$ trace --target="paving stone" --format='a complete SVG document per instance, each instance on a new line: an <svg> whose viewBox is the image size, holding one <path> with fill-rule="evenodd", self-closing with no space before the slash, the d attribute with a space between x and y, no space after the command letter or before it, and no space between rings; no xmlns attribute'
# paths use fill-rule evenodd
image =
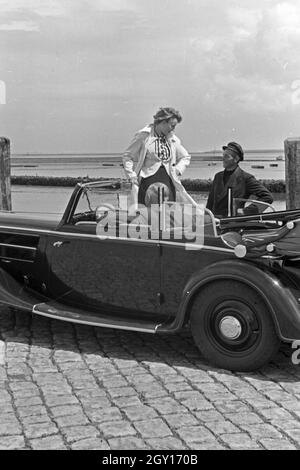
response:
<svg viewBox="0 0 300 470"><path fill-rule="evenodd" d="M280 382L281 387L286 391L291 394L300 394L300 385L299 381L298 383L294 381L292 383L290 382Z"/></svg>
<svg viewBox="0 0 300 470"><path fill-rule="evenodd" d="M91 425L88 425L84 426L74 426L66 427L62 428L61 432L64 437L68 443L70 443L83 439L93 438L99 436L99 430L95 427Z"/></svg>
<svg viewBox="0 0 300 470"><path fill-rule="evenodd" d="M260 449L260 447L256 442L254 439L249 438L249 436L245 433L242 433L238 434L227 434L229 435L223 434L222 436L222 440L230 449L235 450L253 450Z"/></svg>
<svg viewBox="0 0 300 470"><path fill-rule="evenodd" d="M162 398L158 400L147 400L148 405L149 405L154 408L162 415L177 413L184 413L188 411L185 406L182 405L177 401L170 397L166 397L168 398Z"/></svg>
<svg viewBox="0 0 300 470"><path fill-rule="evenodd" d="M295 450L298 448L286 439L263 439L259 441L263 446L265 449L272 450Z"/></svg>
<svg viewBox="0 0 300 470"><path fill-rule="evenodd" d="M132 436L128 437L124 437L112 438L108 440L109 447L113 450L142 450L149 449L149 446L142 439Z"/></svg>
<svg viewBox="0 0 300 470"><path fill-rule="evenodd" d="M48 415L46 413L44 414L36 415L25 417L21 419L22 425L25 426L33 424L42 424L40 423L47 424L51 424L52 422Z"/></svg>
<svg viewBox="0 0 300 470"><path fill-rule="evenodd" d="M141 434L142 438L152 438L165 437L173 434L169 427L165 424L163 420L159 418L153 418L155 419L150 419L142 421L138 421L134 423L134 425L138 432Z"/></svg>
<svg viewBox="0 0 300 470"><path fill-rule="evenodd" d="M67 449L67 447L64 443L62 437L58 435L51 435L53 436L49 436L42 438L29 440L30 445L33 450L63 450Z"/></svg>
<svg viewBox="0 0 300 470"><path fill-rule="evenodd" d="M195 415L197 419L204 423L214 421L218 421L223 419L223 415L218 411L214 409L211 409L211 410L196 412Z"/></svg>
<svg viewBox="0 0 300 470"><path fill-rule="evenodd" d="M285 409L291 412L297 413L295 412L300 412L300 401L294 400L294 399L292 400L288 400L281 403L281 406Z"/></svg>
<svg viewBox="0 0 300 470"><path fill-rule="evenodd" d="M277 406L278 407L274 408L263 409L258 412L263 416L265 420L270 421L282 420L287 421L294 420L295 418L288 411Z"/></svg>
<svg viewBox="0 0 300 470"><path fill-rule="evenodd" d="M264 395L268 397L269 399L278 403L281 403L290 400L291 396L288 392L281 390L280 391L276 390L265 390L264 393Z"/></svg>
<svg viewBox="0 0 300 470"><path fill-rule="evenodd" d="M0 450L14 450L25 449L26 447L25 441L23 436L9 436L3 437L5 436L0 436Z"/></svg>
<svg viewBox="0 0 300 470"><path fill-rule="evenodd" d="M102 383L104 387L108 389L115 388L125 387L128 386L128 382L122 377L118 374L119 375L112 376L105 378L103 378Z"/></svg>
<svg viewBox="0 0 300 470"><path fill-rule="evenodd" d="M23 407L19 408L18 410L18 414L22 420L23 417L24 418L32 416L39 416L43 415L48 416L46 407L42 405L33 405L35 406Z"/></svg>
<svg viewBox="0 0 300 470"><path fill-rule="evenodd" d="M202 382L214 382L212 378L208 373L207 371L199 370L193 368L185 367L175 367L177 366L173 367L180 373L186 377L189 381L193 383Z"/></svg>
<svg viewBox="0 0 300 470"><path fill-rule="evenodd" d="M43 404L42 399L38 396L34 396L36 397L28 398L16 399L15 402L15 406L18 408L31 406L36 405L41 405Z"/></svg>
<svg viewBox="0 0 300 470"><path fill-rule="evenodd" d="M215 437L208 429L203 426L199 425L195 426L184 426L178 429L177 433L180 437L182 439L187 443L190 445L189 443L194 442L204 442L215 441Z"/></svg>
<svg viewBox="0 0 300 470"><path fill-rule="evenodd" d="M174 395L177 400L190 411L197 411L204 410L213 409L213 406L200 392L196 391L183 391L181 392L175 392Z"/></svg>
<svg viewBox="0 0 300 470"><path fill-rule="evenodd" d="M124 420L119 420L121 421L103 422L98 424L98 428L102 434L103 434L106 439L109 438L135 435L136 431L135 430L131 424ZM136 422L135 424L136 428L140 422Z"/></svg>
<svg viewBox="0 0 300 470"><path fill-rule="evenodd" d="M275 402L272 401L265 398L257 399L253 400L251 399L245 398L245 401L254 409L259 411L263 409L273 408L277 406Z"/></svg>
<svg viewBox="0 0 300 470"><path fill-rule="evenodd" d="M128 407L139 406L143 406L143 404L139 397L137 396L131 396L129 397L124 397L112 398L112 401L114 405L122 409L123 408Z"/></svg>
<svg viewBox="0 0 300 470"><path fill-rule="evenodd" d="M207 383L195 383L195 388L201 392L206 396L216 395L217 394L222 396L224 393L225 395L229 392L227 388L222 384L214 382L211 382Z"/></svg>
<svg viewBox="0 0 300 470"><path fill-rule="evenodd" d="M223 434L240 433L240 429L230 422L230 421L223 419L219 421L214 421L208 422L206 423L206 427L214 433L212 434L218 435Z"/></svg>
<svg viewBox="0 0 300 470"><path fill-rule="evenodd" d="M14 422L4 422L4 423L0 421L0 436L3 436L18 435L22 433L20 425L17 420L12 421Z"/></svg>
<svg viewBox="0 0 300 470"><path fill-rule="evenodd" d="M218 401L214 402L214 405L218 411L222 414L233 413L249 412L251 411L250 407L241 401L238 400L234 401L226 402L222 400L223 401Z"/></svg>
<svg viewBox="0 0 300 470"><path fill-rule="evenodd" d="M7 391L2 389L1 392L0 401L0 405L4 404L5 405L11 402L11 397Z"/></svg>
<svg viewBox="0 0 300 470"><path fill-rule="evenodd" d="M96 409L105 409L111 407L111 403L109 399L106 397L100 396L102 397L97 397L93 399L85 398L80 398L80 402L81 404L84 408L86 407Z"/></svg>
<svg viewBox="0 0 300 470"><path fill-rule="evenodd" d="M25 391L23 392L32 390L33 391L38 390L38 387L33 382L16 380L10 380L9 384L9 388L13 391L12 392L23 391Z"/></svg>
<svg viewBox="0 0 300 470"><path fill-rule="evenodd" d="M167 423L171 429L176 429L185 426L192 426L197 425L199 424L197 419L190 413L178 413L176 414L169 414L164 416L164 418Z"/></svg>
<svg viewBox="0 0 300 470"><path fill-rule="evenodd" d="M108 407L106 408L94 408L96 409L90 408L92 409L85 408L85 412L90 420L93 422L97 423L101 423L107 421L112 421L117 420L115 421L121 420L122 416L119 409L116 407Z"/></svg>
<svg viewBox="0 0 300 470"><path fill-rule="evenodd" d="M264 422L262 418L255 413L251 412L246 412L242 411L244 412L234 413L228 413L224 414L224 416L235 424L238 425L259 424L263 423Z"/></svg>
<svg viewBox="0 0 300 470"><path fill-rule="evenodd" d="M296 443L300 446L300 431L297 427L297 429L290 428L292 429L286 429L284 432Z"/></svg>
<svg viewBox="0 0 300 470"><path fill-rule="evenodd" d="M45 394L44 399L48 407L53 407L61 405L71 405L75 404L78 405L79 401L76 397L71 394L67 395L56 395L50 394L52 395L46 395Z"/></svg>
<svg viewBox="0 0 300 470"><path fill-rule="evenodd" d="M9 413L15 413L15 411L12 405L12 403L6 403L8 404L4 404L0 405L0 417L2 414Z"/></svg>
<svg viewBox="0 0 300 470"><path fill-rule="evenodd" d="M69 385L59 386L61 385L51 384L46 384L48 385L43 385L39 387L39 389L45 397L46 396L57 396L55 397L61 396L65 396L72 395L73 393L72 389Z"/></svg>
<svg viewBox="0 0 300 470"><path fill-rule="evenodd" d="M282 434L272 426L269 424L262 423L264 424L239 425L245 431L250 434L250 436L257 440L258 440L266 438L281 438Z"/></svg>
<svg viewBox="0 0 300 470"><path fill-rule="evenodd" d="M274 426L280 430L281 432L281 430L298 429L300 430L300 421L294 419L288 420L275 419L269 423Z"/></svg>
<svg viewBox="0 0 300 470"><path fill-rule="evenodd" d="M163 450L161 451L168 450L187 450L188 448L189 447L180 440L174 437L165 437L161 438L157 438L147 439L146 441L148 450L150 446L153 450Z"/></svg>
<svg viewBox="0 0 300 470"><path fill-rule="evenodd" d="M4 412L3 414L2 412L0 419L1 425L8 424L13 424L18 425L19 423L17 418L16 417L14 412L7 412L9 413Z"/></svg>
<svg viewBox="0 0 300 470"><path fill-rule="evenodd" d="M51 384L55 384L56 386L60 385L62 386L67 385L67 381L63 378L61 374L56 372L57 373L44 373L46 374L41 373L37 374L38 373L33 374L33 380L40 386Z"/></svg>
<svg viewBox="0 0 300 470"><path fill-rule="evenodd" d="M91 438L87 439L84 439L71 444L71 449L74 450L109 450L110 448L108 444L104 439L100 438Z"/></svg>
<svg viewBox="0 0 300 470"><path fill-rule="evenodd" d="M55 418L66 416L74 414L75 415L82 412L82 407L78 404L74 405L67 405L55 406L50 408L51 415Z"/></svg>
<svg viewBox="0 0 300 470"><path fill-rule="evenodd" d="M197 442L189 442L189 449L192 450L198 451L201 450L226 450L226 446L225 445L221 445L216 439L215 441L211 441L206 443L201 442L203 441Z"/></svg>
<svg viewBox="0 0 300 470"><path fill-rule="evenodd" d="M40 397L40 391L37 387L36 389L32 389L21 391L22 390L18 391L12 392L13 396L13 399L16 400L22 399L35 397L36 396Z"/></svg>
<svg viewBox="0 0 300 470"><path fill-rule="evenodd" d="M140 405L138 406L132 406L123 408L123 411L131 421L136 421L141 420L150 419L158 417L157 413L154 409L149 406L144 405Z"/></svg>
<svg viewBox="0 0 300 470"><path fill-rule="evenodd" d="M50 423L52 424L46 423L41 423L39 424L35 424L25 425L24 427L24 431L25 435L28 439L32 439L47 436L58 433L58 430L54 423Z"/></svg>
<svg viewBox="0 0 300 470"><path fill-rule="evenodd" d="M115 387L117 388L110 388L109 391L111 397L115 398L122 397L126 397L138 395L135 389L131 387L119 387L121 388Z"/></svg>
<svg viewBox="0 0 300 470"><path fill-rule="evenodd" d="M182 382L177 382L165 383L164 385L165 387L170 393L180 391L192 391L192 389L191 385L184 381Z"/></svg>
<svg viewBox="0 0 300 470"><path fill-rule="evenodd" d="M152 398L151 399L164 397L167 396L168 396L168 392L162 387L161 386L158 386L154 387L150 387L150 389L142 392L141 395L144 396L145 400L146 399ZM138 386L137 389L138 391Z"/></svg>
<svg viewBox="0 0 300 470"><path fill-rule="evenodd" d="M95 387L93 387L89 389L87 388L83 390L78 390L76 394L79 399L88 399L93 400L105 397L107 396L106 390L101 388L100 389L98 385Z"/></svg>
<svg viewBox="0 0 300 470"><path fill-rule="evenodd" d="M85 425L89 423L89 422L85 415L81 412L80 413L68 415L65 415L58 417L55 418L55 421L59 428L60 428L68 426L74 426Z"/></svg>

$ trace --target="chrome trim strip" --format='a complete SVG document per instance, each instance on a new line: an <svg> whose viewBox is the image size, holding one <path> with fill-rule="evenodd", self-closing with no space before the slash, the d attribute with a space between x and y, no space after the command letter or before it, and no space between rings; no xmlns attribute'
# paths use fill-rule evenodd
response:
<svg viewBox="0 0 300 470"><path fill-rule="evenodd" d="M24 263L34 263L34 260L27 259L15 258L7 256L1 256L0 254L0 260L3 262L7 262L16 261Z"/></svg>
<svg viewBox="0 0 300 470"><path fill-rule="evenodd" d="M98 222L92 221L79 221L74 224L75 226L80 225L95 225L96 227L97 223Z"/></svg>
<svg viewBox="0 0 300 470"><path fill-rule="evenodd" d="M103 240L117 240L131 242L129 241L135 242L139 241L143 243L161 244L175 246L185 246L194 247L194 250L198 249L227 252L230 253L234 253L233 249L219 247L215 247L207 245L196 245L192 243L184 243L154 239L147 240L134 238L108 236ZM100 236L89 234L82 233L78 232L64 232L55 230L35 229L24 227L0 226L0 230L21 230L38 233L47 234L58 236L62 236L77 237L97 239L101 240ZM200 247L196 249L195 247Z"/></svg>
<svg viewBox="0 0 300 470"><path fill-rule="evenodd" d="M48 314L44 312L40 312L36 307L38 307L38 303L32 307L32 313L54 319L59 320L66 321L72 323L84 324L85 325L100 327L116 329L132 331L143 332L155 334L157 328L161 325L156 325L153 330L149 329L134 327L129 327L117 325L105 324L98 322L92 322L74 319L66 318L62 316L60 316Z"/></svg>
<svg viewBox="0 0 300 470"><path fill-rule="evenodd" d="M18 245L4 243L0 243L0 246L16 248L25 249L35 251L38 249L34 247L33 247Z"/></svg>

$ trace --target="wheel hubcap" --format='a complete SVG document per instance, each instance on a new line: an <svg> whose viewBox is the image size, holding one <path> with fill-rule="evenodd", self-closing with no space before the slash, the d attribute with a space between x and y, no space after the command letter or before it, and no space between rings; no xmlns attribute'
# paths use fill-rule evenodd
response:
<svg viewBox="0 0 300 470"><path fill-rule="evenodd" d="M207 333L211 340L217 348L227 354L242 354L246 351L255 346L259 340L261 333L260 324L259 320L251 306L243 300L232 298L220 300L216 299L215 304L211 304L211 309L208 318L207 329Z"/></svg>
<svg viewBox="0 0 300 470"><path fill-rule="evenodd" d="M223 317L219 324L219 327L222 334L225 338L232 340L238 339L240 336L242 332L242 326L239 320L236 318L232 316L227 316Z"/></svg>

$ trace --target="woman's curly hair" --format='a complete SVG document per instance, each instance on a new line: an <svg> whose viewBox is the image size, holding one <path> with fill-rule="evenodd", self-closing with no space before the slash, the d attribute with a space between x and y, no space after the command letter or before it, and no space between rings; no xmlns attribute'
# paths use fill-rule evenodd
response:
<svg viewBox="0 0 300 470"><path fill-rule="evenodd" d="M160 108L157 112L153 117L154 119L154 123L156 123L171 119L172 118L176 118L179 124L182 120L182 117L179 112L173 108L169 107L164 107L166 108Z"/></svg>

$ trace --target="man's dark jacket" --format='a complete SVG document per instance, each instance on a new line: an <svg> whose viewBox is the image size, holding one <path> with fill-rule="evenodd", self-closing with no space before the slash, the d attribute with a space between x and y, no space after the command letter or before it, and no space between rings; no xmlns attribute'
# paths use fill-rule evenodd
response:
<svg viewBox="0 0 300 470"><path fill-rule="evenodd" d="M228 213L228 199L227 194L229 186L232 188L232 196L235 198L239 198L248 199L251 195L255 195L255 199L271 204L273 200L271 193L258 181L256 180L254 176L246 172L239 167L234 171L224 186L223 177L224 171L217 173L214 178L209 194L208 201L206 207L212 211L217 216L222 217L226 217Z"/></svg>

